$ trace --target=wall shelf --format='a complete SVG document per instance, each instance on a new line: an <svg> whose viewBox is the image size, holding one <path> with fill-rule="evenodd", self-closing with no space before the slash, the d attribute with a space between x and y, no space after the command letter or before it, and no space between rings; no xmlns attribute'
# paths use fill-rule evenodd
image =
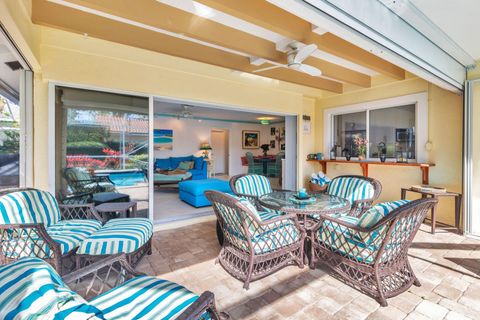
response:
<svg viewBox="0 0 480 320"><path fill-rule="evenodd" d="M369 165L395 166L419 167L422 173L422 184L429 185L429 168L435 166L435 164L427 163L407 163L389 162L371 161L365 160L367 161L356 161L350 160L352 161L342 160L306 160L309 162L316 162L321 164L323 173L327 174L327 163L350 164L355 164L359 165L362 169L364 176L368 177L368 169Z"/></svg>

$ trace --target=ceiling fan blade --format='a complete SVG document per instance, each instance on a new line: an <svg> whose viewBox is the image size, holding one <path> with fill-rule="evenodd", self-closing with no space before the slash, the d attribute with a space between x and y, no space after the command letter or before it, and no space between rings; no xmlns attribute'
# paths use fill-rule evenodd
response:
<svg viewBox="0 0 480 320"><path fill-rule="evenodd" d="M294 62L296 63L300 63L302 62L312 54L313 54L316 49L317 51L317 47L315 44L311 44L305 46L300 49L299 49L294 58Z"/></svg>
<svg viewBox="0 0 480 320"><path fill-rule="evenodd" d="M315 67L309 65L303 64L301 64L297 69L297 70L308 74L311 76L321 76L322 74L321 70Z"/></svg>
<svg viewBox="0 0 480 320"><path fill-rule="evenodd" d="M264 68L258 69L253 71L253 73L257 73L270 70L278 68L280 68L283 66L276 65L274 66L272 66Z"/></svg>

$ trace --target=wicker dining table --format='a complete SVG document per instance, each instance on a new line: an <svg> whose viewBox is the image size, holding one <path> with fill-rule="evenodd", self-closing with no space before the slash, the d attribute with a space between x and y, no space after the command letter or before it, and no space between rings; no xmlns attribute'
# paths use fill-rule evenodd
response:
<svg viewBox="0 0 480 320"><path fill-rule="evenodd" d="M347 211L350 207L350 202L346 199L324 193L310 194L311 200L307 202L300 202L293 197L298 193L292 191L275 191L259 197L259 203L264 207L287 213L293 213L297 214L300 224L306 232L305 244L306 256L310 261L310 255L309 257L312 234L311 236L311 231L319 223L318 219L318 215L323 214L333 214Z"/></svg>

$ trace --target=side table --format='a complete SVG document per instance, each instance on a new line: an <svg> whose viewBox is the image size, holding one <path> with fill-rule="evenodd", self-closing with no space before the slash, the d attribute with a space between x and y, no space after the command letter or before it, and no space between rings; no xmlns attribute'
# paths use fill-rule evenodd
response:
<svg viewBox="0 0 480 320"><path fill-rule="evenodd" d="M461 203L462 199L462 194L454 192L446 191L448 192L432 192L422 191L411 188L401 188L401 200L405 199L407 191L416 193L421 194L423 198L429 197L437 199L441 197L455 197L455 227L459 233L461 231L460 226ZM431 211L431 233L435 235L436 219L436 214L437 206L434 206Z"/></svg>
<svg viewBox="0 0 480 320"><path fill-rule="evenodd" d="M124 214L126 218L132 218L136 217L137 207L137 202L114 202L110 203L104 203L99 205L95 207L97 211L100 215L105 216L109 219L120 216L120 215Z"/></svg>

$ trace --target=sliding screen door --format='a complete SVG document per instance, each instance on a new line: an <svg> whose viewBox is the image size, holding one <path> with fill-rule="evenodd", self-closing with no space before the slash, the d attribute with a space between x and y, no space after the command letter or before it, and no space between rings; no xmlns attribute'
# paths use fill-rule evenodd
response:
<svg viewBox="0 0 480 320"><path fill-rule="evenodd" d="M87 90L62 87L55 87L55 122L56 126L55 143L55 174L55 187L57 195L63 196L73 196L88 192L97 194L103 192L113 192L127 194L131 200L138 203L139 215L148 217L148 202L149 196L148 185L149 119L149 98Z"/></svg>

